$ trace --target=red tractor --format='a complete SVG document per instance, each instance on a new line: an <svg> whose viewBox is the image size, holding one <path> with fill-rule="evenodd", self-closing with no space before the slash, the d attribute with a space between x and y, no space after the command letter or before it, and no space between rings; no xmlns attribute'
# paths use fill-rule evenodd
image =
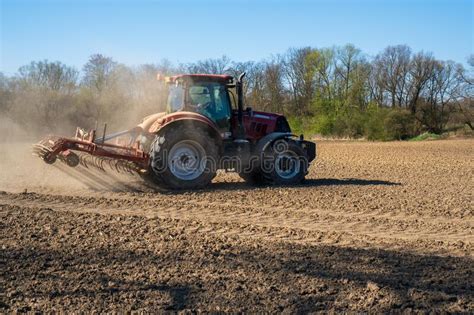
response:
<svg viewBox="0 0 474 315"><path fill-rule="evenodd" d="M237 172L247 182L258 184L295 184L301 182L307 173L309 163L316 157L316 144L293 135L285 117L277 114L254 111L248 107L244 110L243 101L243 73L237 78L225 75L192 74L161 78L168 86L167 111L146 117L136 128L106 136L106 125L102 137L97 138L95 130L88 132L78 128L74 138L49 136L34 146L34 152L47 163L52 164L58 159L73 167L80 164L86 167L93 165L103 170L105 164L115 169L139 173L143 178L168 189L190 189L206 187L215 176L218 169Z"/></svg>

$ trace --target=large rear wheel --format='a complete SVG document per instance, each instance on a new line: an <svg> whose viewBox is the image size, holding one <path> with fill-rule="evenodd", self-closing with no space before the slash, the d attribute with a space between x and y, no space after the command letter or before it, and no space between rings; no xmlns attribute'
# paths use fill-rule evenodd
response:
<svg viewBox="0 0 474 315"><path fill-rule="evenodd" d="M154 183L169 189L192 189L203 188L211 182L216 173L217 157L217 147L212 139L206 132L199 130L192 130L187 129L181 130L172 129L167 131L162 135L158 135L151 146L150 155L150 160L149 177Z"/></svg>

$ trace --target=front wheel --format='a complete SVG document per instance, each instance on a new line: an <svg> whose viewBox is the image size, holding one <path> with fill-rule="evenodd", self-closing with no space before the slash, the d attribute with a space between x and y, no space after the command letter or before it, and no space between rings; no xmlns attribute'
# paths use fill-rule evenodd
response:
<svg viewBox="0 0 474 315"><path fill-rule="evenodd" d="M269 184L284 185L290 185L297 184L303 181L308 169L308 159L304 150L295 141L287 140L277 140L262 155L263 160L260 172L261 178Z"/></svg>
<svg viewBox="0 0 474 315"><path fill-rule="evenodd" d="M261 155L260 164L250 171L239 173L240 177L245 180L248 184L255 185L291 185L298 184L303 181L308 169L308 159L305 151L295 141L284 139L273 142Z"/></svg>

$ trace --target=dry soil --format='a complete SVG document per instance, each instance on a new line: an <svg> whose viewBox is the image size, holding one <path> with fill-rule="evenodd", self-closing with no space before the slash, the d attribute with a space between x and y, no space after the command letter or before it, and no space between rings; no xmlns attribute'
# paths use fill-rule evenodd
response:
<svg viewBox="0 0 474 315"><path fill-rule="evenodd" d="M291 187L249 187L232 173L220 173L208 190L174 193L155 191L135 177L103 174L85 169L71 169L60 163L50 166L30 156L29 146L22 144L2 144L0 151L0 312L23 311L158 311L162 310L274 312L361 311L437 311L470 312L474 311L474 209L473 205L474 177L474 140L453 140L449 141L372 143L362 142L318 142L318 156L303 185Z"/></svg>

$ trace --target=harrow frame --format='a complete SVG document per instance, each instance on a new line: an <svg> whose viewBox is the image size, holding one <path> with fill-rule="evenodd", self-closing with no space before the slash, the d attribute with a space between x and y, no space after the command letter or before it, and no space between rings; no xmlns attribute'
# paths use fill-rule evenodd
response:
<svg viewBox="0 0 474 315"><path fill-rule="evenodd" d="M82 128L77 128L74 138L61 137L50 135L43 139L33 146L33 152L47 163L52 165L58 158L69 166L74 167L81 164L87 167L92 164L98 168L104 170L104 164L108 164L112 168L118 171L139 172L145 172L149 161L149 154L140 149L140 142L136 140L137 130L134 129L121 132L109 136L96 139L96 129L86 133ZM129 145L121 145L106 143L105 140L110 140L126 134L136 135ZM88 153L79 157L74 151Z"/></svg>

